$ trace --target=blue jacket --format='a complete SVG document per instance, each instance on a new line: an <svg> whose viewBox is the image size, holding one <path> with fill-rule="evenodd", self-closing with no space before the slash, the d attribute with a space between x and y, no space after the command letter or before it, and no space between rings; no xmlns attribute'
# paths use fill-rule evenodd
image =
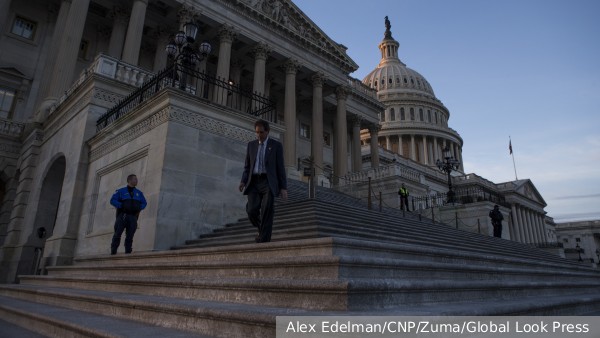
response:
<svg viewBox="0 0 600 338"><path fill-rule="evenodd" d="M127 186L117 190L113 195L110 201L110 204L117 208L119 212L123 212L129 214L137 214L147 206L146 200L142 192L136 188L133 189L133 198L129 192Z"/></svg>

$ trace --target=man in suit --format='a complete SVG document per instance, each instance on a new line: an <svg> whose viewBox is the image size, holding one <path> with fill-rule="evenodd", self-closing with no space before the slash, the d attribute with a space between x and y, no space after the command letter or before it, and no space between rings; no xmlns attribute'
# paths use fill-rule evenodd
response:
<svg viewBox="0 0 600 338"><path fill-rule="evenodd" d="M270 129L268 121L258 120L254 124L257 140L248 142L244 169L239 189L243 194L248 196L247 211L249 219L254 226L258 228L258 234L255 239L257 243L269 242L271 238L274 209L274 199L277 195L287 200L287 181L284 164L282 143L268 137Z"/></svg>

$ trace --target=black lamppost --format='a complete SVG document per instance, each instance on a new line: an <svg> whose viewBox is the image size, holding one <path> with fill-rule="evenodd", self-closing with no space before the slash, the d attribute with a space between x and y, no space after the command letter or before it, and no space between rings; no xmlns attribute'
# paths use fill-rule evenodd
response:
<svg viewBox="0 0 600 338"><path fill-rule="evenodd" d="M443 154L444 160L437 159L436 164L442 172L447 173L448 179L448 184L449 190L447 194L448 199L447 200L448 203L454 203L454 193L452 189L451 172L459 169L460 162L453 157L448 146L443 149Z"/></svg>
<svg viewBox="0 0 600 338"><path fill-rule="evenodd" d="M578 243L577 242L576 249L578 251L579 257L578 261L581 262L583 261L581 256L581 252L582 250Z"/></svg>
<svg viewBox="0 0 600 338"><path fill-rule="evenodd" d="M193 45L195 41L198 30L198 26L194 22L189 22L183 25L184 31L179 31L171 42L166 46L165 50L169 58L173 59L173 64L180 63L183 68L181 73L180 86L181 89L185 89L186 85L186 71L195 67L196 63L202 61L212 51L212 46L207 42L202 42L198 48L198 52L195 50Z"/></svg>
<svg viewBox="0 0 600 338"><path fill-rule="evenodd" d="M600 252L597 248L595 252L596 254L598 259L598 263L600 263Z"/></svg>

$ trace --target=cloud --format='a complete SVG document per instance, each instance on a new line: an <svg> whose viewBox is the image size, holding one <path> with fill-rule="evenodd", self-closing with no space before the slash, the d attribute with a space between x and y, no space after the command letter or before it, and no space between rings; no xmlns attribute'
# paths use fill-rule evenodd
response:
<svg viewBox="0 0 600 338"><path fill-rule="evenodd" d="M600 194L591 194L589 195L579 195L567 196L555 197L552 199L557 200L562 200L579 199L598 198L600 198Z"/></svg>

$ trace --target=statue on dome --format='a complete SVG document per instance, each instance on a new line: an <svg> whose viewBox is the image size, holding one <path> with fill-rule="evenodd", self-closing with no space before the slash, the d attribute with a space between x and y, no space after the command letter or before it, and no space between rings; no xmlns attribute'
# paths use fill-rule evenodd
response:
<svg viewBox="0 0 600 338"><path fill-rule="evenodd" d="M390 22L387 15L386 17L385 15L385 25L386 29L384 37L387 38L391 38L391 26Z"/></svg>

